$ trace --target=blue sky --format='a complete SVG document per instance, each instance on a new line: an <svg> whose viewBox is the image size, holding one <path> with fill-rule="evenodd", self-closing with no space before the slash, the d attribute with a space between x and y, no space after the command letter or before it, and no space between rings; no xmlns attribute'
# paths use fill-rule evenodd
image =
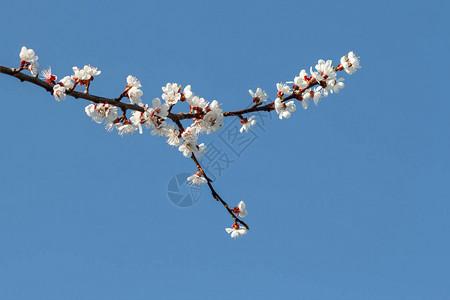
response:
<svg viewBox="0 0 450 300"><path fill-rule="evenodd" d="M181 209L169 201L166 188L173 175L195 172L192 162L151 134L123 138L92 122L83 111L88 102L69 98L60 104L38 87L0 74L2 100L0 174L0 299L445 299L449 299L449 224L449 103L445 86L448 65L448 5L442 1L378 1L374 2L332 1L149 1L86 1L68 2L2 1L0 65L17 66L21 45L35 49L42 67L50 65L59 78L71 74L71 66L96 65L103 72L93 83L91 93L113 98L122 92L127 74L133 74L142 81L145 101L161 96L161 87L168 82L191 84L195 93L209 100L218 99L226 111L246 107L251 100L247 89L263 88L274 98L277 82L291 80L303 68L314 66L319 58L337 60L352 49L361 57L362 69L352 76L344 75L346 86L340 94L327 97L319 106L303 111L299 106L291 119L279 121L274 114L251 144L237 157L217 135L203 141L216 144L236 161L214 182L218 192L231 204L247 201L251 230L245 238L232 241L223 229L232 223L226 212L204 191L195 205Z"/></svg>

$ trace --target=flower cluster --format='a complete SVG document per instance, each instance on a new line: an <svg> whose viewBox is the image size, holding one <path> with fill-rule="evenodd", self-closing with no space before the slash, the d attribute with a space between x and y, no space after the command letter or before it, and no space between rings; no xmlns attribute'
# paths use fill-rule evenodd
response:
<svg viewBox="0 0 450 300"><path fill-rule="evenodd" d="M111 105L107 103L101 103L97 104L89 104L89 105L85 107L85 111L88 116L92 118L95 122L100 124L104 121L107 124L113 123L116 119L118 114L117 113L117 107Z"/></svg>
<svg viewBox="0 0 450 300"><path fill-rule="evenodd" d="M39 73L38 72L39 63L37 62L38 58L33 49L29 49L24 46L23 46L19 54L21 61L20 69L28 69L34 77L35 76Z"/></svg>
<svg viewBox="0 0 450 300"><path fill-rule="evenodd" d="M246 234L247 233L247 229L245 227L240 225L235 221L231 228L225 228L226 232L230 234L232 239L233 238L237 238L242 236ZM238 205L232 209L232 212L236 215L241 218L243 218L247 216L247 212L246 205L244 201L240 201Z"/></svg>
<svg viewBox="0 0 450 300"><path fill-rule="evenodd" d="M278 114L280 119L289 118L296 109L294 101L285 102L289 99L295 99L301 102L304 109L307 109L309 105L308 100L313 100L314 104L318 105L320 99L327 97L331 93L338 93L341 89L345 87L344 78L337 78L337 71L344 70L350 75L354 73L356 69L360 68L359 59L353 52L349 52L348 55L341 58L341 62L337 67L333 67L331 60L324 60L320 59L314 68L310 67L309 75L305 69L301 70L298 76L295 76L293 81L284 83L278 83L276 86L278 91L277 98L274 102L274 108ZM293 84L292 87L287 84ZM316 88L311 88L316 85Z"/></svg>

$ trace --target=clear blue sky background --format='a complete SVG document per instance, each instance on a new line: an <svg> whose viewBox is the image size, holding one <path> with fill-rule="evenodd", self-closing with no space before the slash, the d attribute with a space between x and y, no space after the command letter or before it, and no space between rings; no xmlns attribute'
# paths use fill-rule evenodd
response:
<svg viewBox="0 0 450 300"><path fill-rule="evenodd" d="M0 88L2 101L0 171L0 299L408 299L450 299L449 109L447 82L449 43L449 5L439 1L158 1L5 1L1 1L0 36L0 65L17 66L20 47L25 45L36 50L42 67L50 65L58 76L70 75L72 66L94 65L103 70L91 88L92 93L114 98L123 90L126 76L132 73L142 81L145 101L161 95L160 87L169 81L192 85L195 92L209 100L218 99L226 110L244 108L251 99L247 91L261 86L274 97L276 82L291 80L303 68L309 68L321 58L337 60L352 49L360 55L363 68L352 76L345 75L346 89L308 110L298 109L289 120L272 119L264 132L216 182L217 189L232 205L243 199L248 203L250 232L244 239L231 240L223 228L231 226L231 219L205 191L195 206L180 210L167 199L167 184L174 174L196 171L191 161L150 134L122 138L92 122L83 111L88 102L71 98L59 104L39 87L0 74Z"/></svg>

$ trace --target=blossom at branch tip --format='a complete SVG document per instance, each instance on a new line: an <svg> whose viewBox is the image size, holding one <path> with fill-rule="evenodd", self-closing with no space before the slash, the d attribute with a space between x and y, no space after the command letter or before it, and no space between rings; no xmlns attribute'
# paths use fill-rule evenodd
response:
<svg viewBox="0 0 450 300"><path fill-rule="evenodd" d="M188 177L187 180L188 181L190 185L197 186L199 187L201 185L207 183L207 179L203 176L203 172L201 171L199 171L194 174Z"/></svg>
<svg viewBox="0 0 450 300"><path fill-rule="evenodd" d="M238 206L233 208L232 211L236 214L241 218L242 218L246 217L248 213L246 207L246 205L244 201L240 201L238 204Z"/></svg>
<svg viewBox="0 0 450 300"><path fill-rule="evenodd" d="M167 104L172 105L176 104L181 98L181 94L179 93L180 89L180 88L177 83L167 83L165 87L162 87L163 92L164 92L162 95L162 99L166 101Z"/></svg>
<svg viewBox="0 0 450 300"><path fill-rule="evenodd" d="M127 76L127 88L135 87L138 88L142 87L141 82L134 76L131 75Z"/></svg>
<svg viewBox="0 0 450 300"><path fill-rule="evenodd" d="M23 46L19 54L21 61L32 64L38 60L38 56L36 56L34 50L32 49L28 49L24 46Z"/></svg>
<svg viewBox="0 0 450 300"><path fill-rule="evenodd" d="M240 129L240 133L241 133L245 130L247 133L251 128L251 127L255 125L257 122L258 121L254 120L255 116L251 116L251 117L247 119L248 118L244 118L239 122L243 125L242 126Z"/></svg>
<svg viewBox="0 0 450 300"><path fill-rule="evenodd" d="M341 64L345 71L350 75L352 75L352 74L357 71L355 70L361 68L360 63L359 65L360 61L359 56L358 58L353 51L349 52L347 56L343 56L340 61Z"/></svg>
<svg viewBox="0 0 450 300"><path fill-rule="evenodd" d="M230 234L231 236L231 238L237 238L242 236L246 234L247 233L247 229L244 227L237 224L233 224L232 228L225 228L226 232Z"/></svg>
<svg viewBox="0 0 450 300"><path fill-rule="evenodd" d="M285 95L289 95L291 94L291 90L290 86L289 86L285 83L277 83L276 85L278 92L277 94L278 98L282 98Z"/></svg>
<svg viewBox="0 0 450 300"><path fill-rule="evenodd" d="M293 113L296 109L296 107L294 101L292 101L285 103L279 98L278 97L275 101L275 109L279 116L279 119L286 118L290 118L292 111Z"/></svg>
<svg viewBox="0 0 450 300"><path fill-rule="evenodd" d="M251 90L249 90L250 95L253 97L253 101L255 105L259 105L266 101L268 98L268 96L265 91L264 92L261 88L257 88L255 93Z"/></svg>

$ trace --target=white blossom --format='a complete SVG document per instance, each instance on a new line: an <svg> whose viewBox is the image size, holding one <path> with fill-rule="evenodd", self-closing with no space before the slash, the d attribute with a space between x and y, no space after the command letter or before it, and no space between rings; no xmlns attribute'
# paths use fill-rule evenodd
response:
<svg viewBox="0 0 450 300"><path fill-rule="evenodd" d="M138 128L139 133L142 134L143 132L142 128L142 124L146 122L145 121L143 118L144 113L139 111L133 111L132 114L131 118L130 116L130 121L131 121L133 125L137 126Z"/></svg>
<svg viewBox="0 0 450 300"><path fill-rule="evenodd" d="M241 133L245 130L247 133L251 128L251 127L255 125L257 122L258 121L254 120L255 116L251 116L249 119L245 118L239 122L243 125L242 126L240 129L240 133Z"/></svg>
<svg viewBox="0 0 450 300"><path fill-rule="evenodd" d="M254 105L259 105L263 102L265 102L268 98L268 96L265 91L264 92L261 88L257 88L255 93L251 90L249 90L250 95L253 97L253 102L256 104Z"/></svg>
<svg viewBox="0 0 450 300"><path fill-rule="evenodd" d="M235 224L231 227L233 228L225 228L226 232L230 234L231 234L231 238L237 238L242 236L246 234L247 233L247 229L245 227Z"/></svg>
<svg viewBox="0 0 450 300"><path fill-rule="evenodd" d="M90 117L97 123L102 123L104 119L106 123L110 123L116 119L117 117L117 107L106 104L101 103L97 104L89 104L85 109L86 114Z"/></svg>
<svg viewBox="0 0 450 300"><path fill-rule="evenodd" d="M35 61L30 64L29 64L27 68L28 68L28 69L31 73L34 76L38 75L39 62Z"/></svg>
<svg viewBox="0 0 450 300"><path fill-rule="evenodd" d="M279 116L279 119L286 118L290 118L292 111L293 113L296 109L296 107L294 101L292 101L285 103L279 98L278 97L275 101L275 109Z"/></svg>
<svg viewBox="0 0 450 300"><path fill-rule="evenodd" d="M38 60L38 56L36 56L34 50L32 49L27 49L24 45L21 49L19 56L22 61L32 64Z"/></svg>
<svg viewBox="0 0 450 300"><path fill-rule="evenodd" d="M218 102L215 99L209 106L206 110L210 109L207 113L203 118L203 119L207 134L211 134L211 131L216 132L218 131L223 124L223 115L222 110L219 106Z"/></svg>
<svg viewBox="0 0 450 300"><path fill-rule="evenodd" d="M140 103L142 102L141 98L143 94L143 91L134 86L130 88L130 89L127 93L127 95L130 100L131 104L135 104Z"/></svg>
<svg viewBox="0 0 450 300"><path fill-rule="evenodd" d="M181 142L179 130L175 129L173 124L171 123L170 123L167 128L166 137L168 137L167 143L172 146L179 146Z"/></svg>
<svg viewBox="0 0 450 300"><path fill-rule="evenodd" d="M359 56L358 58L352 50L350 53L349 51L348 57L349 61L353 66L353 67L357 69L361 67L359 63L360 61Z"/></svg>
<svg viewBox="0 0 450 300"><path fill-rule="evenodd" d="M294 84L300 88L301 89L303 89L307 87L309 83L309 78L307 73L305 70L301 70L298 77L297 75L294 79Z"/></svg>
<svg viewBox="0 0 450 300"><path fill-rule="evenodd" d="M238 206L233 208L232 211L240 217L242 218L246 217L248 213L246 207L246 205L244 201L240 201L238 204Z"/></svg>
<svg viewBox="0 0 450 300"><path fill-rule="evenodd" d="M67 91L68 88L69 89L73 88L74 84L74 82L72 80L71 76L65 76L64 78L60 80L60 84L63 84Z"/></svg>
<svg viewBox="0 0 450 300"><path fill-rule="evenodd" d="M285 83L277 83L276 86L277 86L278 94L278 98L284 97L282 96L284 95L290 95L291 93L291 88Z"/></svg>
<svg viewBox="0 0 450 300"><path fill-rule="evenodd" d="M152 103L154 107L152 108L148 108L147 105L140 103L138 105L144 108L145 112L134 111L130 120L132 123L138 127L140 133L142 134L142 124L148 129L153 128L151 134L156 135L167 136L169 129L166 123L163 118L158 115L167 116L167 104L161 105L160 99L155 98Z"/></svg>
<svg viewBox="0 0 450 300"><path fill-rule="evenodd" d="M332 66L332 61L327 59L326 63L324 60L320 59L315 67L316 71L318 72L313 71L312 66L310 69L311 74L313 78L315 78L317 82L324 81L322 80L329 79L335 79L336 77L336 73Z"/></svg>
<svg viewBox="0 0 450 300"><path fill-rule="evenodd" d="M75 74L71 77L74 79L77 79L81 81L88 81L93 80L93 77L98 75L101 74L101 71L97 70L98 69L97 67L93 67L89 65L86 65L82 68L84 69L79 69L79 68L75 66L72 68L74 73Z"/></svg>
<svg viewBox="0 0 450 300"><path fill-rule="evenodd" d="M66 88L63 86L65 85L55 84L53 87L53 93L55 100L59 102L61 100L65 100L66 96Z"/></svg>
<svg viewBox="0 0 450 300"><path fill-rule="evenodd" d="M182 134L182 139L185 140L189 140L194 141L196 142L198 138L198 133L199 133L198 129L194 126L191 125L184 130Z"/></svg>
<svg viewBox="0 0 450 300"><path fill-rule="evenodd" d="M316 106L318 105L319 100L320 100L322 95L320 92L321 90L327 93L325 94L328 95L328 91L325 89L320 88L322 87L318 87L318 88L314 90L308 89L306 90L304 95L303 98L304 100L302 101L308 101L306 100L312 98Z"/></svg>
<svg viewBox="0 0 450 300"><path fill-rule="evenodd" d="M178 148L180 152L184 153L183 154L186 158L190 158L192 155L192 154L197 152L198 151L196 143L196 141L192 140L184 140L180 147Z"/></svg>
<svg viewBox="0 0 450 300"><path fill-rule="evenodd" d="M190 185L199 186L203 184L207 183L207 180L204 176L203 178L202 172L198 172L188 177L187 180L188 181Z"/></svg>
<svg viewBox="0 0 450 300"><path fill-rule="evenodd" d="M169 107L167 103L161 104L161 100L158 98L154 98L152 101L153 109L156 115L162 118L166 118L168 115L168 111Z"/></svg>
<svg viewBox="0 0 450 300"><path fill-rule="evenodd" d="M191 90L191 85L187 85L183 90L183 94L186 101L188 101L188 103L190 103L189 100L190 101L193 96L194 96L192 91Z"/></svg>
<svg viewBox="0 0 450 300"><path fill-rule="evenodd" d="M165 87L162 87L163 92L162 97L169 105L175 104L181 99L181 95L179 92L179 87L177 83L167 83Z"/></svg>
<svg viewBox="0 0 450 300"><path fill-rule="evenodd" d="M355 70L361 68L360 64L358 63L360 62L359 57L358 58L352 50L351 52L349 52L347 56L343 56L340 61L345 71L350 75L357 71Z"/></svg>
<svg viewBox="0 0 450 300"><path fill-rule="evenodd" d="M340 90L345 87L344 80L344 78L339 78L338 80L334 80L333 84L327 85L327 87L330 91L332 93L339 93Z"/></svg>
<svg viewBox="0 0 450 300"><path fill-rule="evenodd" d="M205 154L206 152L206 150L207 146L203 143L197 146L197 156L199 157Z"/></svg>
<svg viewBox="0 0 450 300"><path fill-rule="evenodd" d="M197 96L194 96L186 100L190 104L191 108L199 108L204 109L206 108L208 104L204 98L201 98Z"/></svg>
<svg viewBox="0 0 450 300"><path fill-rule="evenodd" d="M53 86L53 94L55 98L56 101L65 100L66 96L66 93L67 89L71 89L72 88L74 84L70 76L65 76L61 81ZM43 72L42 72L45 77L45 75L49 75ZM51 74L51 69L50 72L50 76L51 76L55 76ZM52 78L50 77L50 81Z"/></svg>
<svg viewBox="0 0 450 300"><path fill-rule="evenodd" d="M122 136L129 134L134 134L134 132L138 130L138 126L135 125L130 123L123 124L121 123L116 123L115 125L119 135Z"/></svg>
<svg viewBox="0 0 450 300"><path fill-rule="evenodd" d="M138 88L142 87L141 82L135 77L131 75L130 75L128 76L127 77L127 87L134 87Z"/></svg>
<svg viewBox="0 0 450 300"><path fill-rule="evenodd" d="M164 121L160 122L160 121L157 123L152 123L153 129L151 132L152 135L155 135L166 136L168 133L167 123Z"/></svg>
<svg viewBox="0 0 450 300"><path fill-rule="evenodd" d="M41 71L41 73L42 79L46 80L47 83L53 83L57 80L57 76L52 74L51 67L47 68L49 69L45 69Z"/></svg>

